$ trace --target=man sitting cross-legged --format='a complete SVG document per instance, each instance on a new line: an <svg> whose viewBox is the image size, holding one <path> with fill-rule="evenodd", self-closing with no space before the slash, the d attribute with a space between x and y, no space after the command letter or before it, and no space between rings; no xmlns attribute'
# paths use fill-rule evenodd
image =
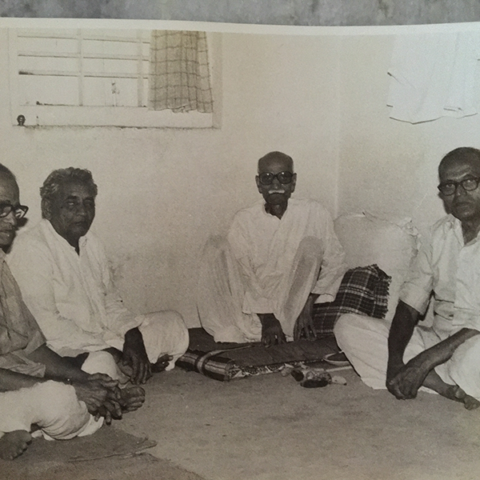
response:
<svg viewBox="0 0 480 480"><path fill-rule="evenodd" d="M118 382L103 374L90 375L56 354L45 345L45 340L34 318L22 300L19 288L6 263L4 249L10 245L14 238L18 220L26 214L27 207L20 205L18 185L13 174L4 166L0 164L0 393L0 458L12 459L23 453L32 439L30 431L36 430L47 438L65 439L92 434L102 426L104 416L109 424L112 417L120 418L123 410L131 410L140 407L144 400L144 392L139 386L122 391L116 386Z"/></svg>
<svg viewBox="0 0 480 480"><path fill-rule="evenodd" d="M142 315L135 315L126 308L113 281L108 260L101 241L89 231L95 216L95 203L97 188L89 171L72 167L53 171L48 177L40 190L43 220L33 228L19 236L9 255L8 262L20 286L25 302L36 318L51 348L61 356L73 357L83 370L93 373L105 373L125 384L129 380L135 384L143 383L151 376L153 371L173 368L175 362L188 348L188 332L182 317L174 311L163 311ZM139 215L143 213L142 209L138 209Z"/></svg>
<svg viewBox="0 0 480 480"><path fill-rule="evenodd" d="M344 273L347 269L344 259L344 252L334 232L332 219L326 209L316 201L290 198L295 189L296 179L292 158L282 152L270 152L258 161L257 189L264 199L251 207L243 209L235 215L226 240L214 237L207 244L201 264L197 296L197 305L202 326L219 342L242 342L261 341L267 346L303 337L313 340L316 336L312 318L313 304L317 301L333 301Z"/></svg>
<svg viewBox="0 0 480 480"><path fill-rule="evenodd" d="M454 149L444 157L439 166L439 191L448 215L434 224L430 241L425 243L417 256L415 265L403 287L391 328L385 321L349 314L342 316L336 324L334 332L338 343L365 383L374 388L387 388L397 399L413 399L421 387L426 387L450 399L463 402L467 409L477 408L480 404L480 238L480 150L468 147ZM416 325L427 308L430 298L434 303L434 320L431 329Z"/></svg>

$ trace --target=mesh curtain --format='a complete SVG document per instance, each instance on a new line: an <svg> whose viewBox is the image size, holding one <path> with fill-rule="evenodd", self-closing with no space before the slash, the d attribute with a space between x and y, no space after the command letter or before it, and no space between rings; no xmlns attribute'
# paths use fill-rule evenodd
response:
<svg viewBox="0 0 480 480"><path fill-rule="evenodd" d="M207 44L205 32L169 31L152 31L150 74L150 109L157 110L170 109L175 112L186 112L194 110L203 113L211 113L213 109L212 91L211 91Z"/></svg>

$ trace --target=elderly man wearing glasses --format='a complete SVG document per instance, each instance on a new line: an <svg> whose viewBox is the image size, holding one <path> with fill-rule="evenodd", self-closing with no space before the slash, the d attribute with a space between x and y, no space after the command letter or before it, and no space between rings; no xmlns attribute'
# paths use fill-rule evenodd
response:
<svg viewBox="0 0 480 480"><path fill-rule="evenodd" d="M441 161L439 167L439 193L448 214L433 226L430 241L424 245L418 254L410 275L402 289L398 306L391 326L380 320L348 314L341 317L335 327L337 341L365 383L375 389L387 388L397 399L414 399L420 389L432 390L450 399L462 402L467 409L477 408L480 404L480 302L480 243L478 235L480 230L480 150L464 146L449 152ZM431 328L416 326L427 310L430 299L434 302L434 320Z"/></svg>
<svg viewBox="0 0 480 480"><path fill-rule="evenodd" d="M9 264L20 286L25 302L35 316L51 348L61 356L70 357L71 361L90 373L101 372L125 384L128 380L135 384L142 384L156 371L173 368L175 360L184 353L188 346L188 332L181 315L173 311L164 311L135 315L124 306L120 295L114 284L108 261L102 243L89 230L95 216L95 203L97 188L89 171L71 167L53 171L45 181L41 189L43 220L33 228L19 236L8 258Z"/></svg>
<svg viewBox="0 0 480 480"><path fill-rule="evenodd" d="M313 302L333 301L346 268L343 250L334 232L331 216L321 204L312 200L290 199L297 181L292 158L282 152L270 152L258 161L257 188L263 199L251 207L241 210L235 215L226 240L218 237L210 239L206 246L201 264L197 295L197 305L202 326L219 342L247 342L260 341L267 346L284 342L288 339L315 338L312 317Z"/></svg>
<svg viewBox="0 0 480 480"><path fill-rule="evenodd" d="M135 387L121 391L117 386L118 382L102 374L90 375L49 349L37 323L23 301L18 286L5 261L5 252L13 241L19 220L23 218L29 208L19 204L19 190L15 177L9 169L0 163L0 458L9 460L21 455L32 441L31 431L50 439L65 439L92 434L101 427L105 416L108 424L113 418L120 418L123 411L138 408L144 401L143 389Z"/></svg>

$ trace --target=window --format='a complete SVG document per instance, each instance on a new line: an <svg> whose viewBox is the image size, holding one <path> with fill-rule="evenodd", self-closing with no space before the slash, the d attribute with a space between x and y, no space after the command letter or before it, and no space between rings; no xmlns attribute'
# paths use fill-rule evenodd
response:
<svg viewBox="0 0 480 480"><path fill-rule="evenodd" d="M147 30L54 30L12 29L9 33L10 78L12 123L18 125L18 116L24 116L24 126L74 126L168 127L189 128L211 128L218 125L218 109L214 108L214 113L188 112L174 112L170 110L153 111L149 109L150 47L152 32ZM217 87L219 72L218 47L219 39L217 34L207 34L209 43L209 66L212 76L213 91Z"/></svg>

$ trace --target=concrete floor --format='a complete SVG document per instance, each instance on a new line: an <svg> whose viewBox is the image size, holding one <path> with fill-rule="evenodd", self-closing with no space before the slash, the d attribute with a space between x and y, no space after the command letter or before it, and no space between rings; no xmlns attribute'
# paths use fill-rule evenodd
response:
<svg viewBox="0 0 480 480"><path fill-rule="evenodd" d="M115 426L138 436L148 436L159 444L148 452L210 480L307 480L311 479L354 480L464 480L480 478L480 411L466 411L462 405L431 394L421 393L415 401L398 401L385 391L374 391L363 385L353 371L341 372L348 382L348 386L332 385L317 389L302 388L290 377L273 374L225 383L221 383L197 374L176 370L155 376L147 386L147 401L143 408L127 416Z"/></svg>

